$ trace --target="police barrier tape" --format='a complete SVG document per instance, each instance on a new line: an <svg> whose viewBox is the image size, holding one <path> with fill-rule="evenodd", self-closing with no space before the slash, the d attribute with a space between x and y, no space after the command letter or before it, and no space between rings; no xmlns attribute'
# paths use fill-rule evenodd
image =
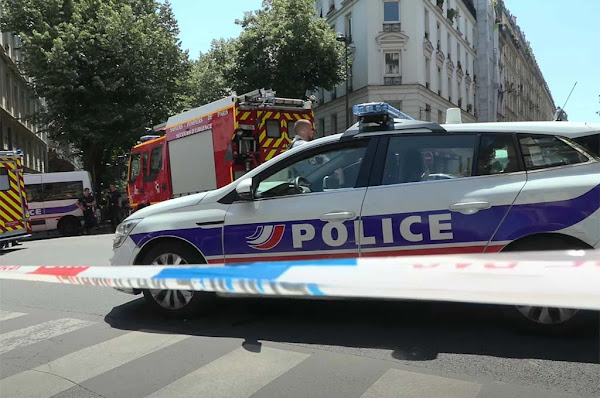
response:
<svg viewBox="0 0 600 398"><path fill-rule="evenodd" d="M232 266L199 265L195 266L0 266L0 279L22 280L141 289L179 289L248 295L402 299L545 306L600 310L600 250L587 251L510 253L495 254L343 259L330 260L250 263Z"/></svg>

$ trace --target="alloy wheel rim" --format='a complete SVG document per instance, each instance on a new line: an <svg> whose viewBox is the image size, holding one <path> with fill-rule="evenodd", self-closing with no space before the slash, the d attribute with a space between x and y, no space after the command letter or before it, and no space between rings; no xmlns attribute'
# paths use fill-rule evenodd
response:
<svg viewBox="0 0 600 398"><path fill-rule="evenodd" d="M554 307L521 306L517 306L517 310L526 318L534 322L545 325L555 325L563 323L574 317L580 310Z"/></svg>
<svg viewBox="0 0 600 398"><path fill-rule="evenodd" d="M155 302L163 308L170 310L177 310L185 307L190 303L195 292L191 290L169 290L149 289L149 292ZM171 253L166 253L159 256L152 261L150 265L160 265L164 266L169 265L175 266L188 264L186 260L177 254Z"/></svg>

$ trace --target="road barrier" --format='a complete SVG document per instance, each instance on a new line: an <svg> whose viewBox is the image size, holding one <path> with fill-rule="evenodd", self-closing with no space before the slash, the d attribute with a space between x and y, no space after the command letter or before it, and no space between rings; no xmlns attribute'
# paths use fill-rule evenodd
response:
<svg viewBox="0 0 600 398"><path fill-rule="evenodd" d="M232 266L216 265L180 266L28 266L10 265L0 266L0 279L6 279L140 289L180 289L245 295L401 299L544 306L600 310L600 251L587 251L508 253L493 254L344 259L310 261L266 262L242 264Z"/></svg>

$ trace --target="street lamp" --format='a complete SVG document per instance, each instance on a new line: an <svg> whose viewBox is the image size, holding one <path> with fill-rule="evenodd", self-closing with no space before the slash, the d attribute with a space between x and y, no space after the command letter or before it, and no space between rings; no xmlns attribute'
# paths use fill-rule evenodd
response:
<svg viewBox="0 0 600 398"><path fill-rule="evenodd" d="M346 120L345 127L347 130L349 127L349 77L348 58L348 54L349 38L344 34L340 34L335 38L339 42L343 42L345 47L345 80L346 84L345 101L345 116Z"/></svg>

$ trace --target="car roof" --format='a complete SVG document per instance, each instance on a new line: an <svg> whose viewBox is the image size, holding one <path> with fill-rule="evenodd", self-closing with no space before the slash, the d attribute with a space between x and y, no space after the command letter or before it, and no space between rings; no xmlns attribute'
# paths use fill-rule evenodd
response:
<svg viewBox="0 0 600 398"><path fill-rule="evenodd" d="M544 121L540 122L504 122L482 123L471 123L445 124L441 126L449 132L455 133L458 132L503 132L543 134L564 136L570 138L574 138L588 135L596 133L600 133L600 123L573 122L553 121Z"/></svg>

